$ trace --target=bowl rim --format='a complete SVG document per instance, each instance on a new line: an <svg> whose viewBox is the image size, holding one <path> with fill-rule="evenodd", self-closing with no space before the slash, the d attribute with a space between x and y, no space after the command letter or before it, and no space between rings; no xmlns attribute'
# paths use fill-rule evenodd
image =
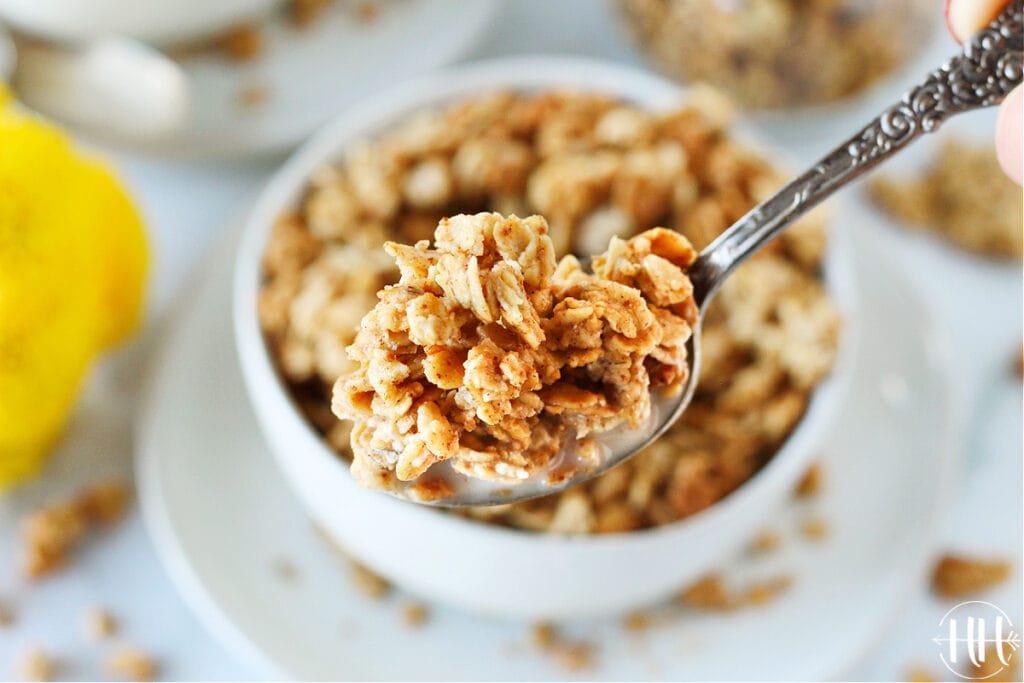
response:
<svg viewBox="0 0 1024 683"><path fill-rule="evenodd" d="M498 58L446 67L381 90L340 114L302 145L271 177L246 217L243 236L234 263L232 314L236 349L247 394L266 437L265 409L287 422L287 431L300 439L293 450L315 449L342 474L341 480L359 490L346 463L331 450L304 416L271 360L270 350L259 325L256 306L264 247L275 220L302 197L313 172L324 164L340 160L354 144L385 131L417 111L441 107L464 98L495 92L557 90L606 94L656 111L683 103L692 91L661 76L605 60L559 55L530 55ZM650 542L669 536L681 535L729 516L759 489L770 489L775 481L794 478L802 474L836 413L850 375L855 324L855 290L849 265L840 257L843 234L834 223L830 226L824 282L842 317L837 354L831 373L814 388L800 421L772 457L736 489L703 510L673 522L624 532L573 534L529 530L488 523L432 509L376 491L377 504L405 506L412 513L434 515L436 523L464 533L503 536L505 541L543 545L555 542L598 547ZM730 137L741 141L744 147L775 160L786 157L739 121L729 126ZM269 437L276 458L284 457Z"/></svg>

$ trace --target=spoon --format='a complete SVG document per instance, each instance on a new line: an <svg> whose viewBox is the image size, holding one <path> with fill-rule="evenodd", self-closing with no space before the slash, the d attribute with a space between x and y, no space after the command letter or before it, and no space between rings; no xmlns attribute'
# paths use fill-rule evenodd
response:
<svg viewBox="0 0 1024 683"><path fill-rule="evenodd" d="M701 252L688 271L701 317L724 280L739 266L803 214L869 170L898 153L918 137L936 131L945 120L957 114L996 105L1022 80L1024 0L1013 0L989 26L974 37L959 54L934 71L897 102L809 169L740 219ZM682 415L694 394L700 370L700 325L699 321L688 343L691 372L680 394L669 400L654 394L652 418L646 429L630 430L623 427L598 437L608 450L597 471L582 472L551 485L545 472L513 484L472 479L456 473L445 463L437 463L428 474L433 476L436 468L455 494L438 500L421 500L409 486L418 482L401 483L390 493L422 504L451 507L500 505L542 496L579 484L627 460L662 436ZM555 458L573 456L568 452Z"/></svg>
<svg viewBox="0 0 1024 683"><path fill-rule="evenodd" d="M104 142L128 145L167 135L182 125L188 116L190 108L187 79L178 65L166 56L140 42L121 37L109 37L78 45L58 45L6 31L0 26L0 79L7 77L20 100L28 107Z"/></svg>

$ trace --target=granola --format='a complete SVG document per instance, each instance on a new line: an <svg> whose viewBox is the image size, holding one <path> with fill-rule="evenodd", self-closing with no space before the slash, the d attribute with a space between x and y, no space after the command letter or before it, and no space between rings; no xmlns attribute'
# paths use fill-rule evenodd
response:
<svg viewBox="0 0 1024 683"><path fill-rule="evenodd" d="M82 619L82 628L87 637L94 640L102 640L114 634L118 629L118 622L115 616L107 610L102 608L92 608L83 614Z"/></svg>
<svg viewBox="0 0 1024 683"><path fill-rule="evenodd" d="M276 365L300 409L342 459L352 460L349 424L330 413L333 380L355 368L343 351L354 339L360 319L377 304L375 293L400 278L394 262L380 247L389 240L410 244L430 238L441 217L490 211L506 214L545 216L556 253L591 254L606 248L612 235L626 238L660 225L676 229L699 250L786 180L773 166L729 139L729 113L719 100L702 94L685 107L656 113L609 97L561 92L530 94L498 93L478 96L438 110L422 111L315 174L303 199L278 220L263 256L264 281L258 304L261 325ZM744 265L725 283L702 324L702 369L696 395L683 417L661 440L627 462L570 491L527 502L460 512L478 520L526 530L589 533L623 532L672 522L708 507L737 488L770 459L798 423L815 387L829 372L838 342L839 320L820 278L825 242L822 213L811 212Z"/></svg>
<svg viewBox="0 0 1024 683"><path fill-rule="evenodd" d="M96 484L73 497L43 508L26 517L22 526L24 548L23 573L30 578L37 578L62 568L74 550L93 527L113 525L123 517L128 503L129 491L126 485L119 481L110 481Z"/></svg>
<svg viewBox="0 0 1024 683"><path fill-rule="evenodd" d="M59 662L47 652L42 649L34 647L25 651L21 656L17 672L19 677L28 681L49 681L54 679L59 669Z"/></svg>
<svg viewBox="0 0 1024 683"><path fill-rule="evenodd" d="M1011 571L1011 564L1003 560L987 560L959 555L948 554L941 557L934 568L932 578L932 588L937 595L947 598L955 598L986 590L1002 583L1009 578Z"/></svg>
<svg viewBox="0 0 1024 683"><path fill-rule="evenodd" d="M1024 254L1024 207L1020 188L1004 175L992 149L979 148L953 139L946 141L930 168L920 177L908 180L883 177L872 182L869 186L871 196L882 208L904 223L917 228L934 232L959 247L988 257L1019 260Z"/></svg>
<svg viewBox="0 0 1024 683"><path fill-rule="evenodd" d="M449 462L457 472L479 479L516 482L546 469L569 438L580 440L573 450L582 454L580 467L595 468L600 458L592 438L622 425L637 430L650 420L652 387L676 394L688 377L686 344L698 317L691 284L684 272L697 255L682 235L663 229L651 229L626 241L612 236L608 251L593 258L592 272L586 272L572 255L557 263L545 220L537 215L525 219L484 213L441 219L434 236L434 249L424 240L411 247L388 241L384 248L398 262L400 281L380 291L378 304L363 318L358 336L347 352L358 368L337 380L332 407L339 418L351 420L352 473L363 486L378 488L424 476L436 463ZM560 470L551 476L568 476Z"/></svg>
<svg viewBox="0 0 1024 683"><path fill-rule="evenodd" d="M680 80L708 82L725 89L740 102L752 107L780 107L834 101L860 92L900 66L925 44L932 23L933 3L928 0L891 0L887 2L864 2L860 0L744 0L725 2L718 0L618 0L621 11L641 47L658 67Z"/></svg>
<svg viewBox="0 0 1024 683"><path fill-rule="evenodd" d="M133 646L123 644L107 657L104 664L106 671L117 678L134 681L150 681L155 679L159 672L159 665L149 654Z"/></svg>
<svg viewBox="0 0 1024 683"><path fill-rule="evenodd" d="M719 574L709 574L683 590L678 596L678 600L683 606L693 609L716 611L729 611L746 607L766 605L783 593L793 584L790 576L781 576L752 582L741 590L730 589Z"/></svg>

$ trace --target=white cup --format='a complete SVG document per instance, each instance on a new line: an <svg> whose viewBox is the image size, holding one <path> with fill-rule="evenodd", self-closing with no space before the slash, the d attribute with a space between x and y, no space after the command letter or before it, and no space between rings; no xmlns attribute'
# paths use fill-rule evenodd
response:
<svg viewBox="0 0 1024 683"><path fill-rule="evenodd" d="M112 35L124 36L152 43L165 44L206 37L266 13L282 0L0 0L0 20L26 33L60 41L86 41Z"/></svg>

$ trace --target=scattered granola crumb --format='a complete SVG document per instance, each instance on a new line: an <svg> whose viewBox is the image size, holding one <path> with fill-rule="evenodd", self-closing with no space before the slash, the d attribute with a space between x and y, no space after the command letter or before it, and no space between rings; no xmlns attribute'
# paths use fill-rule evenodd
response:
<svg viewBox="0 0 1024 683"><path fill-rule="evenodd" d="M1015 650L1012 659L1007 657L1007 665L1003 664L999 658L996 646L990 645L985 650L983 660L976 665L969 661L964 672L966 677L972 680L999 681L1011 682L1021 680L1019 673L1019 654Z"/></svg>
<svg viewBox="0 0 1024 683"><path fill-rule="evenodd" d="M359 20L365 23L370 23L374 21L379 17L380 11L380 5L372 0L367 0L360 3L356 10L356 15Z"/></svg>
<svg viewBox="0 0 1024 683"><path fill-rule="evenodd" d="M826 522L819 518L811 518L803 522L801 526L801 532L803 536L809 540L818 541L822 540L828 536L829 528Z"/></svg>
<svg viewBox="0 0 1024 683"><path fill-rule="evenodd" d="M592 644L584 642L556 642L552 647L550 652L554 662L563 669L570 672L576 672L593 669L595 649Z"/></svg>
<svg viewBox="0 0 1024 683"><path fill-rule="evenodd" d="M11 608L4 602L0 601L0 628L10 627L14 622L14 614Z"/></svg>
<svg viewBox="0 0 1024 683"><path fill-rule="evenodd" d="M122 646L106 659L105 667L110 674L120 678L137 681L149 681L155 678L158 668L157 664L148 654L132 646Z"/></svg>
<svg viewBox="0 0 1024 683"><path fill-rule="evenodd" d="M1024 344L1022 342L1020 352L1018 353L1014 362L1014 372L1018 378L1024 378Z"/></svg>
<svg viewBox="0 0 1024 683"><path fill-rule="evenodd" d="M947 141L932 165L921 177L907 180L882 177L869 184L870 194L880 206L905 223L934 232L965 249L991 257L1020 259L1024 251L1024 236L1020 227L1024 221L1020 188L1004 175L991 148L978 148L960 141Z"/></svg>
<svg viewBox="0 0 1024 683"><path fill-rule="evenodd" d="M54 678L58 668L58 662L46 652L39 648L31 648L22 655L18 668L19 677L31 681L49 681Z"/></svg>
<svg viewBox="0 0 1024 683"><path fill-rule="evenodd" d="M275 575L284 581L291 583L296 582L301 579L301 573L298 567L290 559L283 557L279 557L274 560L272 565Z"/></svg>
<svg viewBox="0 0 1024 683"><path fill-rule="evenodd" d="M820 464L816 463L810 466L805 473L799 483L795 492L797 497L805 498L817 496L821 491L823 483L822 472Z"/></svg>
<svg viewBox="0 0 1024 683"><path fill-rule="evenodd" d="M960 555L947 554L941 557L933 572L932 581L933 592L942 597L954 598L985 590L1002 583L1010 576L1011 564L1003 560L982 560Z"/></svg>
<svg viewBox="0 0 1024 683"><path fill-rule="evenodd" d="M546 621L534 623L531 627L530 639L533 646L549 655L554 663L567 671L575 672L593 668L595 649L592 644L584 641L575 641L563 638L554 624Z"/></svg>
<svg viewBox="0 0 1024 683"><path fill-rule="evenodd" d="M408 603L403 608L403 619L406 625L413 627L419 627L425 624L430 616L427 607L421 603Z"/></svg>
<svg viewBox="0 0 1024 683"><path fill-rule="evenodd" d="M94 640L100 640L108 637L112 635L117 631L118 625L116 618L108 611L102 608L93 608L84 613L82 620L82 624L83 630L88 637Z"/></svg>
<svg viewBox="0 0 1024 683"><path fill-rule="evenodd" d="M692 608L702 609L723 610L734 608L734 601L728 592L721 577L711 573L684 590L679 597L680 601L685 605Z"/></svg>
<svg viewBox="0 0 1024 683"><path fill-rule="evenodd" d="M264 48L263 41L263 32L260 26L256 24L244 24L236 27L221 36L217 41L217 45L222 52L232 59L242 62L248 62L257 59L262 53Z"/></svg>
<svg viewBox="0 0 1024 683"><path fill-rule="evenodd" d="M349 560L352 572L352 576L356 585L363 593L369 597L377 599L385 597L391 592L392 588L390 583L361 564L354 560Z"/></svg>
<svg viewBox="0 0 1024 683"><path fill-rule="evenodd" d="M307 27L321 17L324 11L330 4L332 0L291 0L288 6L288 14L293 24L301 28Z"/></svg>
<svg viewBox="0 0 1024 683"><path fill-rule="evenodd" d="M652 621L649 613L642 611L638 611L627 614L623 619L623 626L626 630L633 631L642 631L649 628Z"/></svg>
<svg viewBox="0 0 1024 683"><path fill-rule="evenodd" d="M537 622L531 626L531 641L533 645L540 649L548 649L552 647L556 641L558 636L556 626L550 622Z"/></svg>
<svg viewBox="0 0 1024 683"><path fill-rule="evenodd" d="M747 604L759 606L767 604L772 601L788 589L792 584L792 578L785 576L755 583L748 588L742 600L743 604Z"/></svg>
<svg viewBox="0 0 1024 683"><path fill-rule="evenodd" d="M94 485L82 492L79 501L84 513L90 521L107 525L116 523L124 517L130 497L130 490L124 482L117 480L111 480Z"/></svg>
<svg viewBox="0 0 1024 683"><path fill-rule="evenodd" d="M237 101L240 108L248 110L256 109L262 106L269 100L270 92L267 86L259 84L244 86L239 92Z"/></svg>
<svg viewBox="0 0 1024 683"><path fill-rule="evenodd" d="M750 606L761 606L769 603L788 589L792 584L792 580L788 575L754 582L741 591L730 591L720 576L713 574L705 577L682 592L678 600L685 606L696 609L724 611Z"/></svg>
<svg viewBox="0 0 1024 683"><path fill-rule="evenodd" d="M781 538L779 534L773 531L766 530L758 534L751 543L750 550L755 553L760 554L766 554L776 551L781 544Z"/></svg>
<svg viewBox="0 0 1024 683"><path fill-rule="evenodd" d="M123 517L127 506L129 490L125 484L119 481L101 482L86 489L74 497L39 509L25 518L22 530L24 549L23 573L30 578L37 578L62 568L67 562L69 555L85 536L91 527L112 525Z"/></svg>
<svg viewBox="0 0 1024 683"><path fill-rule="evenodd" d="M905 672L904 680L908 683L931 683L939 681L940 679L934 675L934 673L922 667L912 667Z"/></svg>

